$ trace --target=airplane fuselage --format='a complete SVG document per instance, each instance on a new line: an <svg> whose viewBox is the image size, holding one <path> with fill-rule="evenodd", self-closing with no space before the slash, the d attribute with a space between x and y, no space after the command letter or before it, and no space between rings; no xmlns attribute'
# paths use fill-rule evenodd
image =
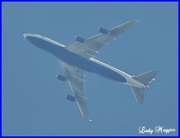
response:
<svg viewBox="0 0 180 138"><path fill-rule="evenodd" d="M95 73L107 78L113 80L117 82L124 83L129 85L133 85L133 86L145 88L145 86L132 78L130 75L118 69L100 61L94 58L91 58L89 59L82 56L74 53L66 49L65 45L59 43L53 40L43 36L35 34L25 34L24 37L33 44L37 47L49 52L59 59L63 61L72 66L77 67L85 71Z"/></svg>
<svg viewBox="0 0 180 138"><path fill-rule="evenodd" d="M74 95L67 95L67 100L69 100L76 103L79 109L82 116L88 121L92 121L89 116L86 102L87 98L85 97L83 83L84 85L84 71L97 74L114 81L117 82L128 85L131 87L133 93L136 100L138 104L143 104L144 95L145 89L149 88L148 84L152 82L157 74L157 70L152 70L136 76L132 76L116 68L94 58L94 55L98 52L101 47L105 45L109 42L114 39L123 32L131 27L139 21L135 20L131 20L116 26L111 29L107 29L100 27L99 33L90 37L85 39L78 36L75 38L76 42L69 44L71 45L66 46L49 38L36 34L23 34L24 38L37 47L44 50L48 52L57 58L58 58L60 64L64 73L64 75L59 74L55 77L59 80L67 82L73 94Z"/></svg>

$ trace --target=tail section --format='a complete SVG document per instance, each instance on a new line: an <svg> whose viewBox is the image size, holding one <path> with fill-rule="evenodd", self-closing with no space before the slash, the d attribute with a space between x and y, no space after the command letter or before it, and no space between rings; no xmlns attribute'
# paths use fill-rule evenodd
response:
<svg viewBox="0 0 180 138"><path fill-rule="evenodd" d="M148 84L155 80L154 77L157 75L158 71L154 70L147 72L134 77L132 78L138 81L146 86L146 88L149 88ZM143 104L144 94L145 88L140 88L132 86L131 87L131 88L136 99L137 103L142 104Z"/></svg>
<svg viewBox="0 0 180 138"><path fill-rule="evenodd" d="M138 104L143 104L144 94L145 88L140 88L132 86L131 87L131 88L135 97L136 100Z"/></svg>
<svg viewBox="0 0 180 138"><path fill-rule="evenodd" d="M153 78L157 75L158 71L157 70L153 70L148 72L147 72L134 77L133 78L138 81L145 85L146 86L150 83L156 79Z"/></svg>

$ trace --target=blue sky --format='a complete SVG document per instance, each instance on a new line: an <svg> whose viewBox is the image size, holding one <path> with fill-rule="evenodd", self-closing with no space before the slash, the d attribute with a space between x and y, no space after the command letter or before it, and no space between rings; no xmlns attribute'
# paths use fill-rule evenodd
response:
<svg viewBox="0 0 180 138"><path fill-rule="evenodd" d="M2 29L3 73L3 96L3 118L2 131L3 135L141 135L137 129L142 126L153 129L157 126L161 126L167 129L174 128L176 131L167 135L177 135L178 92L177 55L178 51L177 26L177 3L77 3L22 3L2 3ZM73 43L76 35L86 38L98 33L99 26L109 29L126 21L134 19L142 21L119 36L116 41L112 41L109 45L102 48L96 58L102 61L118 68L132 75L137 75L156 68L159 72L154 83L150 84L150 89L145 92L144 105L137 104L129 86L122 85L97 75L96 74L86 73L86 78L85 89L90 118L94 121L90 123L84 120L81 116L76 104L70 102L66 100L66 95L71 93L70 89L67 83L60 82L56 78L56 74L63 74L57 59L51 55L35 47L23 38L23 33L36 33L46 36L66 45ZM165 133L154 133L151 135L166 135Z"/></svg>

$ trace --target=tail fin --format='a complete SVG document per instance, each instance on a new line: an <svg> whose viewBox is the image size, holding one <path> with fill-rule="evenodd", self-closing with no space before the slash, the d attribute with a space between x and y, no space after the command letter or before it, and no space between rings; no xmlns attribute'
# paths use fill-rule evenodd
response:
<svg viewBox="0 0 180 138"><path fill-rule="evenodd" d="M143 84L148 88L149 88L148 84L155 80L154 77L157 75L158 71L154 70L147 72L134 77L133 78ZM136 99L137 103L142 104L143 104L144 94L145 88L140 88L132 86L131 87L133 92Z"/></svg>

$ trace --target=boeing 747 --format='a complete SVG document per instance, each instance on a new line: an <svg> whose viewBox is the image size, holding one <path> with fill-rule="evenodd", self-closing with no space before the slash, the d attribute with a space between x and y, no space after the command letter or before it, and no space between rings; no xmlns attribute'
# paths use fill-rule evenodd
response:
<svg viewBox="0 0 180 138"><path fill-rule="evenodd" d="M29 33L23 34L24 38L37 47L46 51L57 57L65 75L57 75L57 79L68 82L72 92L73 92L73 96L71 95L67 95L67 99L76 103L77 103L79 109L83 117L87 120L92 121L89 117L86 103L86 99L83 88L84 78L84 73L85 71L98 74L111 80L124 84L131 86L134 95L137 103L142 104L144 97L144 90L150 88L148 84L155 80L154 77L156 76L157 72L155 69L137 76L132 76L126 73L99 60L95 59L95 54L97 54L99 49L110 41L114 39L121 33L134 25L139 21L134 20L128 21L113 28L109 30L102 28L99 29L99 34L93 36L86 39L82 38L78 36L76 38L76 42L73 43L67 46L53 40L44 36L37 34L33 34Z"/></svg>

